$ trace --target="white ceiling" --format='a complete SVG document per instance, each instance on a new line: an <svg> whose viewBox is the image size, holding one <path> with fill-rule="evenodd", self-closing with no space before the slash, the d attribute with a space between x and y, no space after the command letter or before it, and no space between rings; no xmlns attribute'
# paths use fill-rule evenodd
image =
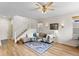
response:
<svg viewBox="0 0 79 59"><path fill-rule="evenodd" d="M44 14L41 12L37 10L34 10L35 7L36 9L36 5L34 3L30 2L0 2L0 15L5 16L13 16L18 15L27 17L35 19L39 19L51 17L57 17L65 14L72 13L76 11L79 11L79 2L54 2L53 5L55 7L52 7L56 10L50 11L48 13Z"/></svg>

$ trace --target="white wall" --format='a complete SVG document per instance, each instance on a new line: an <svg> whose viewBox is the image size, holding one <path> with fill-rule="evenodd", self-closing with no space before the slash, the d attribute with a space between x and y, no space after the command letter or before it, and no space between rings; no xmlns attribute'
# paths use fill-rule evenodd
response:
<svg viewBox="0 0 79 59"><path fill-rule="evenodd" d="M37 28L37 20L29 18L28 19L28 29L33 29Z"/></svg>
<svg viewBox="0 0 79 59"><path fill-rule="evenodd" d="M8 39L9 31L9 23L8 19L4 18L0 18L0 40Z"/></svg>
<svg viewBox="0 0 79 59"><path fill-rule="evenodd" d="M59 19L62 20L64 20L65 25L64 23L65 27L62 32L61 30L60 33L62 33L60 36L60 38L58 42L72 46L78 46L79 45L79 41L74 39L74 34L73 29L74 31L73 27L78 27L76 26L72 26L74 25L73 20L75 20L71 18L74 17L72 16L79 15L77 11L77 13L68 14L60 17ZM77 36L76 34L75 38Z"/></svg>
<svg viewBox="0 0 79 59"><path fill-rule="evenodd" d="M73 29L72 18L73 17L67 16L63 16L61 17L56 18L52 18L44 19L43 21L44 25L46 23L50 24L51 23L59 23L59 29L57 35L57 41L61 43L65 44L71 40L72 40ZM49 25L48 27L45 27L45 25L43 26L44 32L51 33L53 33L53 31L49 29ZM62 28L61 24L64 24L64 28Z"/></svg>
<svg viewBox="0 0 79 59"><path fill-rule="evenodd" d="M51 34L53 33L53 30L50 30L50 24L53 23L59 23L60 21L61 20L53 19L44 19L46 20L42 20L40 21L44 24L42 25L38 28L40 30L37 32L43 32ZM57 21L56 22L56 20L57 20ZM59 26L59 28L60 28L60 27Z"/></svg>
<svg viewBox="0 0 79 59"><path fill-rule="evenodd" d="M4 40L9 38L9 20L7 18L1 17L0 20L0 47L2 45L1 40Z"/></svg>
<svg viewBox="0 0 79 59"><path fill-rule="evenodd" d="M62 21L60 22L65 21L63 22L64 24L64 28L59 30L60 33L58 34L60 34L59 39L59 40L57 41L62 42L64 43L70 41L68 40L72 40L73 28L72 17L68 16L70 17L66 16L63 16L65 17L58 18Z"/></svg>

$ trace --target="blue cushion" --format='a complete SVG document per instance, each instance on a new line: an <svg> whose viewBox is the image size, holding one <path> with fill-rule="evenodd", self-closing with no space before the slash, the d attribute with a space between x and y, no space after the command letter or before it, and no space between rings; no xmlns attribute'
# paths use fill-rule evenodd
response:
<svg viewBox="0 0 79 59"><path fill-rule="evenodd" d="M36 37L37 37L36 33L33 33L33 36Z"/></svg>

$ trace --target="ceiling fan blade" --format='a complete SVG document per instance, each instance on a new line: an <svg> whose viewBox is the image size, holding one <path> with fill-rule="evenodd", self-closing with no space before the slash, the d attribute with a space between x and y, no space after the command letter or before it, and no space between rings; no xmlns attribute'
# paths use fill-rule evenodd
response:
<svg viewBox="0 0 79 59"><path fill-rule="evenodd" d="M38 2L34 4L37 5L35 6L42 7L42 4L39 2Z"/></svg>
<svg viewBox="0 0 79 59"><path fill-rule="evenodd" d="M34 4L37 6L39 6L39 4Z"/></svg>
<svg viewBox="0 0 79 59"><path fill-rule="evenodd" d="M52 5L53 3L54 2L49 2L45 5L48 7Z"/></svg>
<svg viewBox="0 0 79 59"><path fill-rule="evenodd" d="M30 9L30 11L33 11L41 9L40 8L39 6L38 8Z"/></svg>
<svg viewBox="0 0 79 59"><path fill-rule="evenodd" d="M41 8L39 6L38 8L34 8L33 10L37 10Z"/></svg>

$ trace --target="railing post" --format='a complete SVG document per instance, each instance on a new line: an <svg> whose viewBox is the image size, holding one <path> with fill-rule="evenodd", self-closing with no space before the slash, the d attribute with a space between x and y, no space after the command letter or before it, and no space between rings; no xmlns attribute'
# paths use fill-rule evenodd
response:
<svg viewBox="0 0 79 59"><path fill-rule="evenodd" d="M16 35L16 31L14 34L14 38L15 44L17 42Z"/></svg>

